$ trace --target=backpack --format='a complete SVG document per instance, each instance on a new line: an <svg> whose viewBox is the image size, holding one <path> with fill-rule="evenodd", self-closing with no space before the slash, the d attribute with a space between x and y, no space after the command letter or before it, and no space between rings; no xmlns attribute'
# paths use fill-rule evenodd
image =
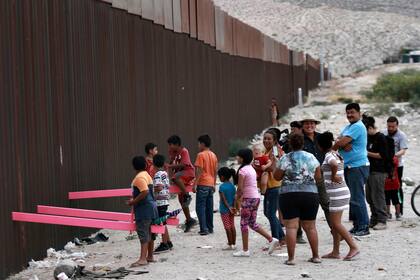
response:
<svg viewBox="0 0 420 280"><path fill-rule="evenodd" d="M391 136L387 135L385 137L387 148L387 155L385 159L384 158L385 163L385 167L386 171L388 174L388 176L392 178L394 170L394 163L395 149L395 145L394 140Z"/></svg>

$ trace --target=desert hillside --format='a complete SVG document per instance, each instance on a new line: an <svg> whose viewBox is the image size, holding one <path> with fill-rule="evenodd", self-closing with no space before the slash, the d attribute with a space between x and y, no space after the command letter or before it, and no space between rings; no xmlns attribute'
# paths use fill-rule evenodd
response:
<svg viewBox="0 0 420 280"><path fill-rule="evenodd" d="M409 46L420 46L420 20L419 15L420 1L390 1L385 5L380 0L370 1L331 1L315 0L311 1L291 0L287 2L282 0L215 0L215 3L232 15L257 28L281 42L287 44L291 49L302 50L315 57L319 57L323 52L327 62L332 64L333 74L337 76L350 74L380 64L391 56L397 56L402 48Z"/></svg>

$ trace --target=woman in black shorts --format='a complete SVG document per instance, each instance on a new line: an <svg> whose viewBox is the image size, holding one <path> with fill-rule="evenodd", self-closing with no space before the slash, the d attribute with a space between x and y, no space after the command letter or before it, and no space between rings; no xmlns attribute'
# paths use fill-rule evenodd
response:
<svg viewBox="0 0 420 280"><path fill-rule="evenodd" d="M280 192L280 208L285 222L286 230L286 238L288 253L288 259L285 263L288 265L295 265L294 257L296 242L296 236L300 221L309 241L312 252L312 257L309 261L315 263L321 263L318 253L318 237L315 222L319 204L319 200L316 183L322 180L319 162L313 155L302 150L304 142L303 135L294 134L289 137L289 144L291 152L282 157L277 164L277 168L274 173L275 180L283 180Z"/></svg>

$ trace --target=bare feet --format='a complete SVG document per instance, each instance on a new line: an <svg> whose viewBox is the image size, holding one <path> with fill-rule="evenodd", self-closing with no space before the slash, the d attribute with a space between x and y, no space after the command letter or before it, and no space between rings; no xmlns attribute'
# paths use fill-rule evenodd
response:
<svg viewBox="0 0 420 280"><path fill-rule="evenodd" d="M349 253L342 259L345 261L349 261L354 260L354 258L360 254L360 251L357 249L350 249Z"/></svg>
<svg viewBox="0 0 420 280"><path fill-rule="evenodd" d="M327 254L322 256L322 258L329 259L341 259L341 257L339 253L338 254L331 252Z"/></svg>

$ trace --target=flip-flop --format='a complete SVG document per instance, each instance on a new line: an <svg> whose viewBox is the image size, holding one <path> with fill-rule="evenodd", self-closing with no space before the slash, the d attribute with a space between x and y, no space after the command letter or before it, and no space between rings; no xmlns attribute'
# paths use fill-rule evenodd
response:
<svg viewBox="0 0 420 280"><path fill-rule="evenodd" d="M313 258L313 257L309 259L308 258L308 262L314 263L317 264L322 263L321 259L317 258Z"/></svg>
<svg viewBox="0 0 420 280"><path fill-rule="evenodd" d="M147 262L150 263L156 263L159 261L157 259L153 259L151 260L147 259Z"/></svg>
<svg viewBox="0 0 420 280"><path fill-rule="evenodd" d="M132 268L144 266L147 266L148 264L149 263L145 263L135 262L133 263L128 267Z"/></svg>
<svg viewBox="0 0 420 280"><path fill-rule="evenodd" d="M350 255L348 255L342 259L344 260L342 261L350 261L354 260L354 258L360 254L360 251L355 252L353 255L348 256Z"/></svg>
<svg viewBox="0 0 420 280"><path fill-rule="evenodd" d="M283 263L290 266L293 266L297 264L293 261L287 260Z"/></svg>
<svg viewBox="0 0 420 280"><path fill-rule="evenodd" d="M339 256L335 256L330 253L328 254L327 254L321 257L324 259L341 259L341 257Z"/></svg>

